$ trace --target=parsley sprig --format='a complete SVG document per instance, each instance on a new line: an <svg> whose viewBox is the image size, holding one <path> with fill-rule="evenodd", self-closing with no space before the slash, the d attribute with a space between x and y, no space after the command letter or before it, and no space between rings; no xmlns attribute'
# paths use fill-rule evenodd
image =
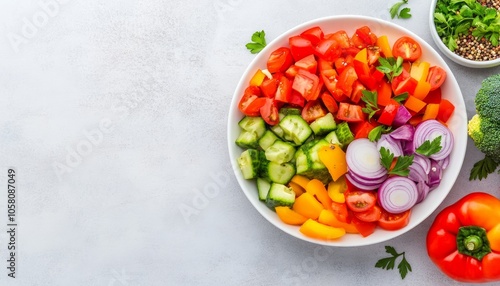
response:
<svg viewBox="0 0 500 286"><path fill-rule="evenodd" d="M371 119L375 114L377 112L381 109L378 108L377 100L378 94L377 96L377 91L362 90L362 95L361 100L365 102L366 106L361 110L365 113L368 114L368 119L371 120Z"/></svg>
<svg viewBox="0 0 500 286"><path fill-rule="evenodd" d="M253 41L246 44L246 48L249 49L252 54L255 54L261 51L267 44L265 38L265 34L264 30L260 31L256 31L253 35L252 34L251 41Z"/></svg>
<svg viewBox="0 0 500 286"><path fill-rule="evenodd" d="M481 180L487 178L487 176L495 171L500 165L500 164L496 162L492 159L489 157L485 156L485 158L475 163L470 173L469 181L470 179L470 181L478 179Z"/></svg>
<svg viewBox="0 0 500 286"><path fill-rule="evenodd" d="M442 136L436 136L432 141L428 140L424 141L425 142L414 151L418 153L425 156L429 156L433 154L438 153L442 148L441 144L441 140Z"/></svg>
<svg viewBox="0 0 500 286"><path fill-rule="evenodd" d="M391 18L393 19L396 17L406 19L411 18L411 9L407 7L401 9L402 6L408 4L408 0L403 0L401 1L396 3L392 6L391 7L389 11L390 11Z"/></svg>
<svg viewBox="0 0 500 286"><path fill-rule="evenodd" d="M394 57L386 58L380 57L378 61L379 61L380 65L376 68L385 74L389 81L392 81L393 77L395 77L401 74L403 70L403 58L401 57L396 58L398 59L392 58Z"/></svg>
<svg viewBox="0 0 500 286"><path fill-rule="evenodd" d="M460 35L468 35L472 30L471 34L477 38L486 38L495 46L499 45L500 27L500 15L496 9L487 7L480 4L480 1L464 0L438 0L436 6L434 14L434 21L437 32L445 45L453 52L458 46L456 41Z"/></svg>
<svg viewBox="0 0 500 286"><path fill-rule="evenodd" d="M390 254L392 256L390 257L382 258L376 262L375 267L387 270L394 269L398 256L402 256L402 260L399 263L397 267L401 276L402 280L406 277L407 273L412 271L411 265L409 263L406 259L405 256L405 252L399 253L397 253L394 247L390 246L385 246L386 252Z"/></svg>
<svg viewBox="0 0 500 286"><path fill-rule="evenodd" d="M381 137L381 135L387 133L392 130L392 127L390 126L381 125L377 126L370 131L368 135L368 139L372 142L374 142L378 141Z"/></svg>
<svg viewBox="0 0 500 286"><path fill-rule="evenodd" d="M401 176L408 176L410 171L409 166L413 163L414 155L406 156L402 156L396 157L396 161L393 168L391 170L392 163L394 159L394 154L388 149L384 147L380 147L380 154L381 162L382 166L388 170L388 174L391 174Z"/></svg>

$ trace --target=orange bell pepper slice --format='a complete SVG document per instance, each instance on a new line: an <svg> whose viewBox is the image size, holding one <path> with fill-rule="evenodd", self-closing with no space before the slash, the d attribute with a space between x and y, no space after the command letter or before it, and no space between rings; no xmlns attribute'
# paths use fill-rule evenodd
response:
<svg viewBox="0 0 500 286"><path fill-rule="evenodd" d="M291 180L291 182L295 183L302 187L304 189L306 189L308 183L311 180L306 177L301 175L294 175Z"/></svg>
<svg viewBox="0 0 500 286"><path fill-rule="evenodd" d="M353 224L340 221L335 215L332 210L323 210L318 218L318 222L331 226L339 228L343 228L347 233L360 233L357 229Z"/></svg>
<svg viewBox="0 0 500 286"><path fill-rule="evenodd" d="M347 189L347 183L345 177L346 176L342 176L336 181L331 181L328 185L328 191L327 189L328 194L332 201L339 203L345 203L345 198L344 193Z"/></svg>
<svg viewBox="0 0 500 286"><path fill-rule="evenodd" d="M325 209L327 209L331 207L332 200L329 196L324 184L320 181L317 179L313 179L307 184L306 188L306 192L310 193L315 196L318 201L322 204Z"/></svg>
<svg viewBox="0 0 500 286"><path fill-rule="evenodd" d="M300 228L300 232L309 237L327 240L331 240L339 238L345 235L346 231L342 228L338 228L330 226L323 224L309 218Z"/></svg>
<svg viewBox="0 0 500 286"><path fill-rule="evenodd" d="M297 198L296 199L293 205L292 209L296 212L308 218L314 219L318 218L320 213L324 208L322 204L311 194L308 191Z"/></svg>
<svg viewBox="0 0 500 286"><path fill-rule="evenodd" d="M344 151L337 145L331 145L329 146L325 146L320 148L318 152L319 158L322 163L326 166L333 180L335 181L346 173L347 173L347 168L346 155Z"/></svg>
<svg viewBox="0 0 500 286"><path fill-rule="evenodd" d="M299 185L291 181L289 183L289 187L295 192L296 196L297 197L301 195L305 192L305 189L303 188Z"/></svg>
<svg viewBox="0 0 500 286"><path fill-rule="evenodd" d="M279 206L274 208L278 216L284 223L292 225L302 225L308 218L305 217L286 206Z"/></svg>

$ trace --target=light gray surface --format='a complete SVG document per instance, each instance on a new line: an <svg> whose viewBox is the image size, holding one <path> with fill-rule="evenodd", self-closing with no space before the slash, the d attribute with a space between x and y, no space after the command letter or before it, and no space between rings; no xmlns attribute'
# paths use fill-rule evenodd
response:
<svg viewBox="0 0 500 286"><path fill-rule="evenodd" d="M237 185L227 154L226 124L229 105L238 80L254 56L244 46L254 31L265 29L268 42L289 29L308 20L331 15L356 14L390 20L388 9L395 1L244 1L238 0L196 1L116 1L40 1L53 4L46 10L37 1L2 1L0 5L0 174L0 230L0 261L7 260L6 174L8 166L17 168L18 206L18 266L15 280L7 277L6 262L0 263L0 285L295 285L460 285L441 274L428 259L425 248L426 233L436 213L408 233L386 243L357 248L325 248L290 237L267 222L250 204ZM499 196L500 177L496 175L480 182L468 182L468 175L473 163L482 157L469 139L467 153L460 177L440 209L471 191L482 190ZM469 119L474 111L473 99L482 79L500 69L475 70L459 66L447 60L457 79L464 95ZM428 30L428 1L410 2L413 16L410 20L391 20L417 34L435 47ZM405 252L413 270L403 282L396 270L386 271L374 267L375 262L386 255L384 244ZM187 217L180 211L189 209L196 212ZM210 196L204 200L198 195L204 191Z"/></svg>

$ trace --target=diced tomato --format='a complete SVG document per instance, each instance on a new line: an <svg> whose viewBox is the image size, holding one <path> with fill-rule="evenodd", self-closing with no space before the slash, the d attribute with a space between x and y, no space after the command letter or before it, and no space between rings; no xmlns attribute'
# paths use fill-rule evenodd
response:
<svg viewBox="0 0 500 286"><path fill-rule="evenodd" d="M239 102L238 107L240 111L244 114L248 116L258 116L260 107L264 104L264 101L260 100L256 100L260 98L261 98L261 92L259 88L260 87L252 86L248 86L245 90L243 95Z"/></svg>
<svg viewBox="0 0 500 286"><path fill-rule="evenodd" d="M352 222L356 228L363 237L366 237L370 235L375 231L377 224L376 222L366 222L362 221L356 217L354 217L356 216L352 217Z"/></svg>
<svg viewBox="0 0 500 286"><path fill-rule="evenodd" d="M285 71L285 75L289 78L291 79L295 77L300 69L301 68L294 64L293 64Z"/></svg>
<svg viewBox="0 0 500 286"><path fill-rule="evenodd" d="M358 77L355 70L353 66L349 65L342 72L339 76L337 86L346 96L350 97L353 89L353 85L354 83L358 78Z"/></svg>
<svg viewBox="0 0 500 286"><path fill-rule="evenodd" d="M368 210L375 206L377 198L374 192L368 191L350 191L345 193L347 207L354 212L363 212Z"/></svg>
<svg viewBox="0 0 500 286"><path fill-rule="evenodd" d="M346 49L352 46L348 35L345 30L340 30L336 32L328 35L328 38L334 39L338 44L341 49ZM327 38L327 36L324 37Z"/></svg>
<svg viewBox="0 0 500 286"><path fill-rule="evenodd" d="M381 114L378 119L378 123L388 126L391 126L394 119L397 113L399 106L399 104L393 102L385 106Z"/></svg>
<svg viewBox="0 0 500 286"><path fill-rule="evenodd" d="M304 107L305 103L305 99L301 94L294 90L292 90L291 98L290 99L289 104L298 107Z"/></svg>
<svg viewBox="0 0 500 286"><path fill-rule="evenodd" d="M372 45L374 45L377 41L377 36L371 32L371 29L367 26L363 26L357 29L356 29L355 33L352 38L353 44L357 47L366 47ZM357 41L357 44L353 42Z"/></svg>
<svg viewBox="0 0 500 286"><path fill-rule="evenodd" d="M279 83L279 80L280 79L272 77L274 78L265 78L260 87L261 90L263 95L271 98L275 96L277 88Z"/></svg>
<svg viewBox="0 0 500 286"><path fill-rule="evenodd" d="M371 76L375 79L377 83L380 83L384 78L385 74L379 70L374 67L372 67Z"/></svg>
<svg viewBox="0 0 500 286"><path fill-rule="evenodd" d="M293 81L292 89L298 92L307 100L316 100L319 95L319 80L318 76L303 69L300 69L295 77Z"/></svg>
<svg viewBox="0 0 500 286"><path fill-rule="evenodd" d="M345 203L342 203L332 202L332 211L337 219L342 222L345 222L350 223L350 219L349 213L347 207Z"/></svg>
<svg viewBox="0 0 500 286"><path fill-rule="evenodd" d="M446 71L440 67L436 66L432 66L431 68L430 66L429 72L427 78L427 83L428 81L431 85L431 91L435 90L441 86L444 82L446 78Z"/></svg>
<svg viewBox="0 0 500 286"><path fill-rule="evenodd" d="M265 98L266 100L265 104L260 108L260 114L261 116L267 124L272 125L276 125L279 121L279 115L277 106L275 100L271 98Z"/></svg>
<svg viewBox="0 0 500 286"><path fill-rule="evenodd" d="M270 73L280 72L284 72L285 71L292 65L293 61L292 55L290 49L286 47L281 47L276 50L272 52L267 61L267 68Z"/></svg>
<svg viewBox="0 0 500 286"><path fill-rule="evenodd" d="M396 76L398 77L393 78L392 84L392 88L395 95L399 95L403 93L408 92L409 94L413 94L417 85L418 82L413 78L410 75L404 68L403 71L400 75Z"/></svg>
<svg viewBox="0 0 500 286"><path fill-rule="evenodd" d="M286 103L290 102L292 89L292 83L285 75L281 75L279 79L279 82L275 96L275 100Z"/></svg>
<svg viewBox="0 0 500 286"><path fill-rule="evenodd" d="M307 56L296 62L295 61L295 66L306 70L311 73L316 73L318 64L313 54Z"/></svg>
<svg viewBox="0 0 500 286"><path fill-rule="evenodd" d="M349 55L345 57L341 57L336 60L335 61L334 65L336 70L339 74L343 72L346 67L352 65L353 61L354 61L354 57L350 55Z"/></svg>
<svg viewBox="0 0 500 286"><path fill-rule="evenodd" d="M303 119L309 123L317 119L326 115L326 112L320 102L315 100L312 100L307 102L302 111L301 115Z"/></svg>
<svg viewBox="0 0 500 286"><path fill-rule="evenodd" d="M289 44L293 59L297 61L309 55L314 54L315 49L310 40L300 36L293 36L289 38Z"/></svg>
<svg viewBox="0 0 500 286"><path fill-rule="evenodd" d="M392 53L395 58L401 56L404 60L412 62L416 60L421 57L422 51L420 45L414 39L407 36L404 36L398 39L397 39L393 46Z"/></svg>
<svg viewBox="0 0 500 286"><path fill-rule="evenodd" d="M362 96L362 91L367 89L365 87L360 81L356 80L353 85L353 88L352 93L350 98L352 102L357 104L360 100Z"/></svg>
<svg viewBox="0 0 500 286"><path fill-rule="evenodd" d="M340 102L339 105L339 109L337 113L336 117L338 120L342 120L348 122L359 122L364 121L364 114L362 111L362 107L358 105L351 104L344 102Z"/></svg>
<svg viewBox="0 0 500 286"><path fill-rule="evenodd" d="M454 112L455 107L450 101L446 99L442 99L439 106L439 111L437 117L437 119L443 122L444 123L446 123Z"/></svg>
<svg viewBox="0 0 500 286"><path fill-rule="evenodd" d="M368 138L368 135L371 130L375 128L378 124L374 121L370 122L371 121L364 121L355 124L352 129L355 137L355 139L364 138Z"/></svg>
<svg viewBox="0 0 500 286"><path fill-rule="evenodd" d="M337 113L339 106L338 108L338 104L332 96L328 91L326 91L321 94L321 99L324 105L330 113L335 114Z"/></svg>
<svg viewBox="0 0 500 286"><path fill-rule="evenodd" d="M360 212L354 212L354 216L360 220L366 222L375 222L379 220L381 218L382 214L382 210L379 206L375 205L373 207L366 211Z"/></svg>
<svg viewBox="0 0 500 286"><path fill-rule="evenodd" d="M406 212L396 214L390 213L382 209L382 213L381 217L378 221L378 226L386 230L397 230L402 228L408 225L410 218L411 214L411 210L405 211Z"/></svg>
<svg viewBox="0 0 500 286"><path fill-rule="evenodd" d="M378 85L376 79L373 77L371 75L370 69L367 63L364 63L354 59L353 64L355 70L359 80L364 85L365 85L367 89L371 90L375 90L376 89Z"/></svg>
<svg viewBox="0 0 500 286"><path fill-rule="evenodd" d="M333 61L337 59L341 54L341 49L339 48L339 44L333 39L324 39L319 42L315 48L316 56L317 54L319 58L329 61Z"/></svg>
<svg viewBox="0 0 500 286"><path fill-rule="evenodd" d="M368 63L369 65L373 65L377 63L379 58L380 58L380 48L377 46L368 46L367 49L367 57Z"/></svg>
<svg viewBox="0 0 500 286"><path fill-rule="evenodd" d="M324 35L324 34L322 30L319 26L315 26L315 27L310 28L300 34L303 38L308 39L313 45L317 45L319 42L319 41L323 39Z"/></svg>
<svg viewBox="0 0 500 286"><path fill-rule="evenodd" d="M331 63L324 60L320 59L318 63L319 65L321 77L323 82L325 86L332 95L337 102L341 102L347 100L347 98L340 89L337 88L338 79L338 75L335 69L333 69Z"/></svg>

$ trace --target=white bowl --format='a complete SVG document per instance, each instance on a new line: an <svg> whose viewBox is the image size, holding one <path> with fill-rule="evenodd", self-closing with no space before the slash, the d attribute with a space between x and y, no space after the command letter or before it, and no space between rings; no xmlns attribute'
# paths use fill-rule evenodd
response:
<svg viewBox="0 0 500 286"><path fill-rule="evenodd" d="M237 179L244 194L261 215L278 228L294 237L317 244L342 247L350 247L374 244L389 240L409 231L428 217L442 202L451 190L460 171L465 155L467 140L467 116L464 102L460 88L452 72L446 63L432 47L415 34L401 27L386 21L368 17L347 15L349 16L336 16L317 19L302 24L282 34L267 45L255 58L246 69L237 86L232 99L228 116L228 138L229 156ZM443 97L451 101L455 106L455 112L448 122L450 128L453 133L455 145L451 154L449 167L444 171L442 181L438 188L430 192L427 198L413 208L409 224L400 230L388 231L378 228L369 237L363 237L358 234L347 234L339 239L326 241L307 237L299 232L299 227L288 225L282 222L275 213L266 206L263 202L259 201L255 181L244 179L237 164L237 159L243 150L234 143L240 132L238 122L244 116L238 109L237 105L239 100L248 84L250 79L258 68L265 68L267 59L271 52L279 47L288 45L288 38L314 26L320 26L325 33L345 30L349 35L353 34L355 29L367 24L377 36L387 35L391 44L399 37L405 35L410 36L419 42L422 48L422 59L443 68L447 73L447 79L442 87Z"/></svg>
<svg viewBox="0 0 500 286"><path fill-rule="evenodd" d="M447 57L456 63L466 67L475 68L488 68L500 65L500 58L492 60L486 61L476 61L467 59L456 54L450 50L448 48L443 42L437 33L434 21L434 13L436 6L438 0L432 0L429 16L429 23L431 35L435 43L440 51Z"/></svg>

